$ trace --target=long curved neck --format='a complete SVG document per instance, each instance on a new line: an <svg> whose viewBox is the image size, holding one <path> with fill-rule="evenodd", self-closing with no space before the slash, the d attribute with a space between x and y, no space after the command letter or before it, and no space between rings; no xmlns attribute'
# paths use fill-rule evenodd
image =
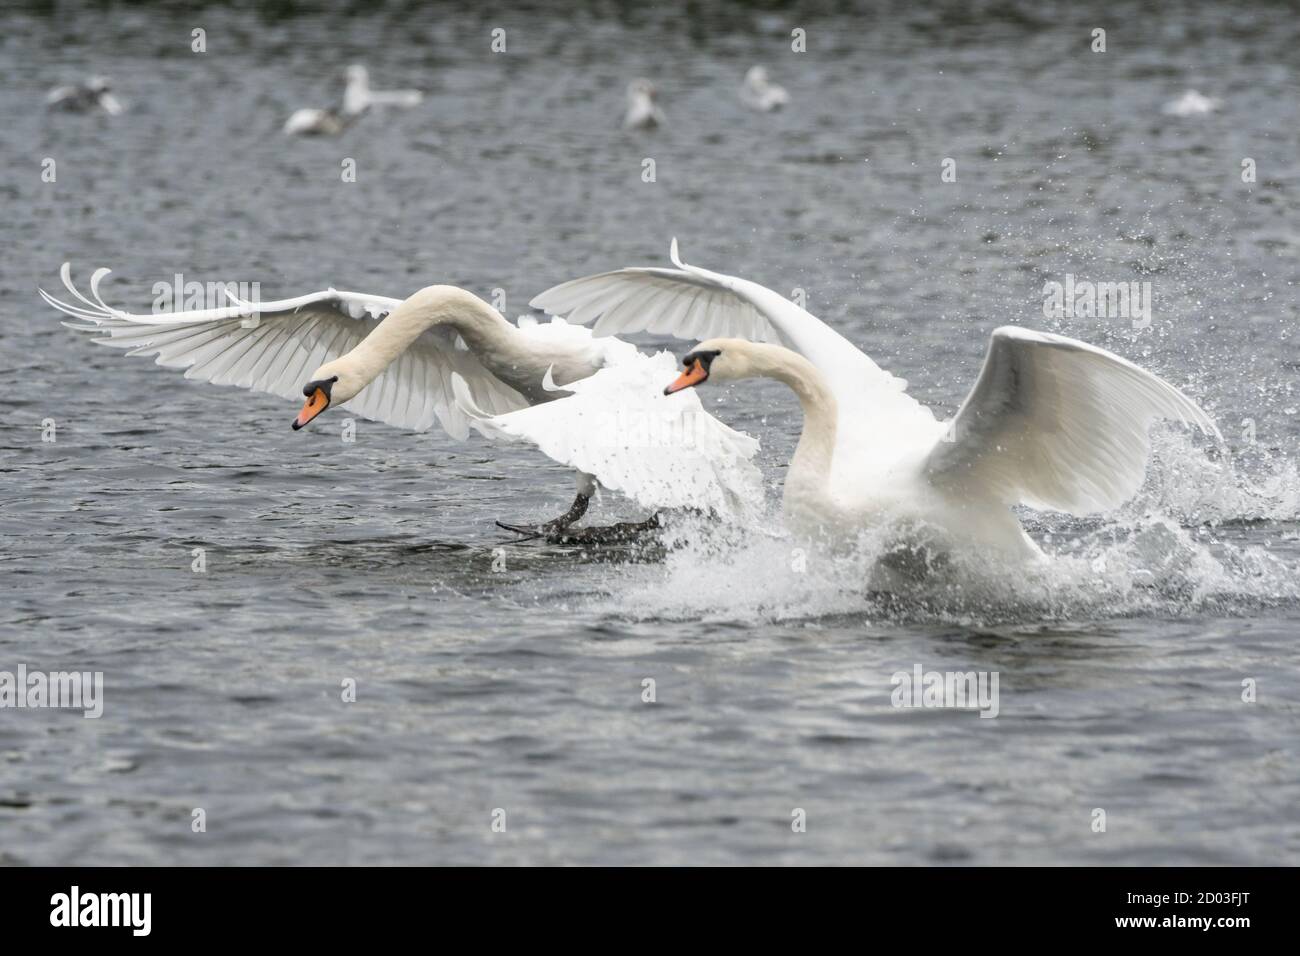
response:
<svg viewBox="0 0 1300 956"><path fill-rule="evenodd" d="M393 309L346 357L367 385L394 361L426 330L436 326L452 327L475 354L505 354L517 345L518 330L493 309L473 294L453 286L432 286L418 292Z"/></svg>
<svg viewBox="0 0 1300 956"><path fill-rule="evenodd" d="M794 392L800 403L804 420L798 444L790 463L785 483L784 496L787 503L813 497L826 496L829 486L829 476L837 436L838 404L822 373L809 361L797 353L777 346L754 344L750 348L750 361L753 374L774 379L785 384Z"/></svg>

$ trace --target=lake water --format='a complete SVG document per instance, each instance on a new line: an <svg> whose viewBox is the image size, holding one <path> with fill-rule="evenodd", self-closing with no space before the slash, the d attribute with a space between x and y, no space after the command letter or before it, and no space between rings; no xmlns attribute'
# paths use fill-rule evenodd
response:
<svg viewBox="0 0 1300 956"><path fill-rule="evenodd" d="M1296 286L1300 276L1300 21L1282 4L1159 13L1136 3L1088 15L1065 3L865 7L852 15L719 3L677 13L646 6L537 5L522 13L374 4L361 13L182 12L170 5L0 12L0 213L6 248L0 260L0 669L103 671L104 716L52 710L0 710L0 862L13 864L564 863L1300 863L1300 477L1300 359ZM1138 361L1187 391L1220 422L1231 455L1208 454L1201 440L1163 429L1144 491L1117 514L1084 520L1026 515L1032 534L1058 557L1042 573L885 596L863 585L871 551L794 559L777 526L708 529L663 556L514 542L492 522L550 517L570 502L572 477L531 450L359 422L354 443L340 440L340 417L295 434L290 402L201 384L74 335L38 297L69 259L79 281L109 265L108 301L147 312L159 280L259 281L264 299L332 286L401 297L437 281L505 295L508 315L560 280L626 265L664 265L674 235L687 261L807 295L808 304L945 416L965 397L993 328L1008 322L1079 337ZM797 406L779 386L746 384L701 395L718 417L759 437L773 503L801 423ZM295 107L329 105L348 63L367 63L375 87L425 89L419 108L370 113L338 139L290 139L279 128ZM1000 714L891 707L891 674L923 670L997 672ZM1043 317L1043 284L1066 279L1151 282L1152 320ZM95 73L108 74L127 109L121 116L48 114L45 90ZM649 134L620 129L625 84L641 74L656 81L668 124ZM787 110L760 115L739 102L740 78L757 62L791 93ZM1171 117L1161 108L1191 88L1220 102L1206 115ZM595 521L640 515L609 498L592 507ZM193 29L205 29L207 53L190 52ZM1091 51L1094 28L1107 29L1107 52Z"/></svg>

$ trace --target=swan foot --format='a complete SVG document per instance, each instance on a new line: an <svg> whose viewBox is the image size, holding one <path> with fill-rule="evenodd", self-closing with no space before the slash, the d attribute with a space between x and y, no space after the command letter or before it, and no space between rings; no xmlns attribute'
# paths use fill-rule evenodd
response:
<svg viewBox="0 0 1300 956"><path fill-rule="evenodd" d="M507 524L496 520L495 524L501 528L530 538L546 537L563 532L586 513L591 496L580 492L576 496L570 508L563 514L554 519L533 527Z"/></svg>
<svg viewBox="0 0 1300 956"><path fill-rule="evenodd" d="M545 535L547 542L554 544L624 544L636 542L646 535L660 528L659 515L656 514L641 522L619 522L608 526L576 528L565 528Z"/></svg>

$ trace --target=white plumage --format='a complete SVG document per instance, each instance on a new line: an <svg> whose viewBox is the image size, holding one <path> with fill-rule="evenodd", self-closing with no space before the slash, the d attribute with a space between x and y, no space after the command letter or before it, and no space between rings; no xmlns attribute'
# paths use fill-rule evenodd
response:
<svg viewBox="0 0 1300 956"><path fill-rule="evenodd" d="M666 351L649 357L630 347L594 375L565 387L566 398L497 416L478 408L465 380L453 377L458 402L483 434L533 443L553 460L598 477L602 485L623 494L647 508L698 508L733 517L751 514L763 501L762 475L750 461L758 449L757 440L731 429L706 412L694 394L681 401L662 395L663 382L673 374L676 359Z"/></svg>
<svg viewBox="0 0 1300 956"><path fill-rule="evenodd" d="M412 89L385 91L375 91L370 88L368 71L363 65L353 64L345 70L345 85L341 103L331 108L300 108L290 115L283 128L287 135L339 135L373 106L414 107L423 101L423 92Z"/></svg>
<svg viewBox="0 0 1300 956"><path fill-rule="evenodd" d="M741 91L741 98L744 103L753 109L763 112L777 110L789 103L789 94L784 88L771 82L764 67L755 65L747 73Z"/></svg>
<svg viewBox="0 0 1300 956"><path fill-rule="evenodd" d="M231 306L148 315L127 313L104 304L98 287L111 270L99 269L90 278L91 299L82 295L71 282L70 265L65 262L60 273L65 286L80 304L67 303L41 290L46 303L92 326L65 324L80 331L99 333L95 343L125 350L128 355L156 355L156 365L184 369L186 378L249 389L288 399L301 399L304 384L315 369L352 351L402 300L394 298L331 289L283 300L247 303L232 299ZM439 424L454 438L467 438L470 424L453 399L451 374L460 374L484 406L503 412L527 404L523 397L488 373L474 355L456 346L454 334L446 328L425 333L346 406L361 417L420 432Z"/></svg>
<svg viewBox="0 0 1300 956"><path fill-rule="evenodd" d="M627 129L651 129L664 124L665 116L657 101L657 89L649 80L641 78L630 83L627 92L627 107L624 117L623 126Z"/></svg>

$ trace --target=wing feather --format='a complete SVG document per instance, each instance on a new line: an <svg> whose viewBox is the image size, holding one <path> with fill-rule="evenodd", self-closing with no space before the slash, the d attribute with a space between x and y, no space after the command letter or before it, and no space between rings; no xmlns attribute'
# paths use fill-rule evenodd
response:
<svg viewBox="0 0 1300 956"><path fill-rule="evenodd" d="M73 285L69 263L64 263L59 273L72 299L66 301L40 290L46 303L87 325L64 324L95 336L95 341L134 356L154 356L157 365L183 369L186 378L245 388L296 399L311 371L353 349L401 300L387 297L329 290L272 302L248 303L229 293L231 306L144 315L126 313L105 303L98 288L110 270L95 270L88 297ZM454 438L468 435L468 421L456 404L450 379L454 371L468 381L481 402L498 414L526 406L522 395L492 376L471 352L454 350L454 338L426 332L393 363L344 407L364 417L409 429L426 430L439 421Z"/></svg>
<svg viewBox="0 0 1300 956"><path fill-rule="evenodd" d="M1149 427L1159 418L1190 424L1222 442L1213 420L1183 393L1153 374L1114 354L1066 337L1007 326L994 331L980 376L950 425L944 440L938 441L925 459L925 471L935 487L960 494L983 493L1009 504L1084 514L1111 509L1129 499L1143 482L1150 451Z"/></svg>
<svg viewBox="0 0 1300 956"><path fill-rule="evenodd" d="M644 331L693 339L731 336L778 344L798 351L819 368L840 400L856 407L871 407L883 392L901 393L905 383L888 374L850 342L793 302L754 282L682 263L674 239L669 254L676 268L627 268L568 281L540 293L530 305L579 325L595 321L593 328L597 335L628 334Z"/></svg>
<svg viewBox="0 0 1300 956"><path fill-rule="evenodd" d="M509 414L492 415L478 406L463 378L452 377L457 400L476 428L488 435L532 443L557 462L595 476L604 487L623 493L646 508L699 508L731 516L753 516L764 500L761 475L751 461L759 445L754 439L733 430L708 414L693 391L664 396L661 384L672 377L677 363L668 351L649 356L634 351L585 379L564 385L567 396Z"/></svg>

